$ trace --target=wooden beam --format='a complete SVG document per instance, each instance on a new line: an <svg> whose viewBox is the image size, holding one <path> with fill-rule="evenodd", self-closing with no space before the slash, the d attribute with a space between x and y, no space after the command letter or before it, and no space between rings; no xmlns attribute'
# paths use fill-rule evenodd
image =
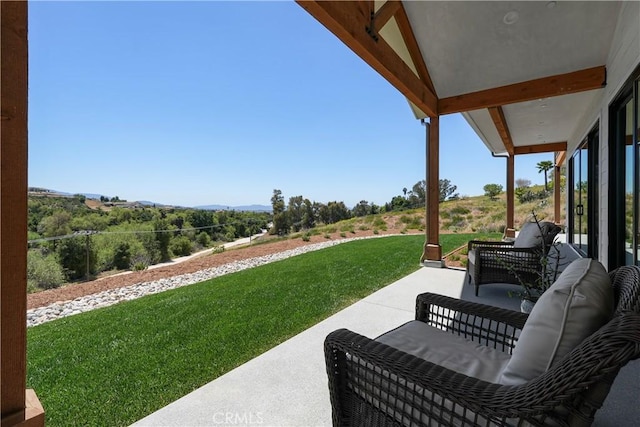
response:
<svg viewBox="0 0 640 427"><path fill-rule="evenodd" d="M422 54L405 10L400 2L401 6L395 16L396 22L399 28L401 35L415 67L421 80L429 89L433 94L437 94L427 68Z"/></svg>
<svg viewBox="0 0 640 427"><path fill-rule="evenodd" d="M510 133L509 128L506 121L502 107L490 107L489 112L492 119L501 138L507 152L511 157L515 154L513 142Z"/></svg>
<svg viewBox="0 0 640 427"><path fill-rule="evenodd" d="M381 6L375 14L373 18L373 29L377 34L386 24L397 12L402 6L401 2L398 0L388 0Z"/></svg>
<svg viewBox="0 0 640 427"><path fill-rule="evenodd" d="M515 205L514 187L515 181L515 157L510 155L506 160L507 164L506 183L506 224L505 237L515 237L514 215Z"/></svg>
<svg viewBox="0 0 640 427"><path fill-rule="evenodd" d="M547 77L519 83L480 91L441 99L438 102L438 112L442 115L476 110L538 99L563 95L602 88L606 85L606 70L605 65L564 74Z"/></svg>
<svg viewBox="0 0 640 427"><path fill-rule="evenodd" d="M557 224L561 224L561 175L560 171L561 167L556 163L553 169L554 171L554 222Z"/></svg>
<svg viewBox="0 0 640 427"><path fill-rule="evenodd" d="M428 87L381 37L376 41L367 33L366 29L370 24L370 12L367 3L352 1L324 1L296 0L298 4L315 18L386 79L408 99L430 117L437 116L437 99L435 95Z"/></svg>
<svg viewBox="0 0 640 427"><path fill-rule="evenodd" d="M426 186L426 240L421 260L423 262L435 262L440 268L442 265L442 249L439 243L439 116L430 118L428 138L426 150L427 154L426 163L427 163Z"/></svg>
<svg viewBox="0 0 640 427"><path fill-rule="evenodd" d="M519 146L514 148L514 154L516 155L529 154L544 153L560 151L566 151L567 147L567 142L566 141L562 142L558 142L540 144L525 146Z"/></svg>
<svg viewBox="0 0 640 427"><path fill-rule="evenodd" d="M26 306L27 208L27 116L28 76L27 1L0 1L0 104L1 108L0 153L0 379L0 410L3 426L13 420L25 421L26 415Z"/></svg>
<svg viewBox="0 0 640 427"><path fill-rule="evenodd" d="M559 167L560 167L563 165L566 158L566 151L558 151L560 152L556 152L555 159L555 165Z"/></svg>

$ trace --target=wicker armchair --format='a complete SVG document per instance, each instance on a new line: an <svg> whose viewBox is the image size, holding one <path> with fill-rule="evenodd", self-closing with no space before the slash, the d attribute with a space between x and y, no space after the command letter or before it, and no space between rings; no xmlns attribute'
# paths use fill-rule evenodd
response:
<svg viewBox="0 0 640 427"><path fill-rule="evenodd" d="M491 383L468 376L344 329L333 332L325 339L325 351L334 426L455 426L551 425L587 426L592 423L595 413L601 406L619 369L629 361L640 357L640 268L632 266L620 268L609 274L614 290L615 308L611 319L540 376L520 385L506 385ZM417 296L416 319L432 327L477 343L511 354L528 315L512 311L427 293Z"/></svg>
<svg viewBox="0 0 640 427"><path fill-rule="evenodd" d="M521 231L515 240L498 242L473 240L468 242L468 255L467 270L469 283L475 284L475 295L477 296L481 285L491 283L503 283L520 284L524 282L533 283L539 278L543 268L542 258L547 256L556 236L562 229L553 223L544 221L538 224L534 222L525 223Z"/></svg>

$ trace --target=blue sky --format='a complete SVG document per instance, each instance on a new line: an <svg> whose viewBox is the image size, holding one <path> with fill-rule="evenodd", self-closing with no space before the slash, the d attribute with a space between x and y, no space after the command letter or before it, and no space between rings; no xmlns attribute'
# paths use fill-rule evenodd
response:
<svg viewBox="0 0 640 427"><path fill-rule="evenodd" d="M183 206L269 204L274 189L280 189L285 198L300 195L317 202L343 201L350 207L362 200L382 204L425 177L424 128L413 116L403 96L294 2L213 2L29 2L30 83L29 94L29 185L70 192L91 192L133 200L146 200ZM459 114L441 117L441 178L449 179L462 195L479 195L487 182L505 185L505 159L495 159ZM553 159L551 154L516 157L516 177L542 184L544 175L537 173L536 162Z"/></svg>

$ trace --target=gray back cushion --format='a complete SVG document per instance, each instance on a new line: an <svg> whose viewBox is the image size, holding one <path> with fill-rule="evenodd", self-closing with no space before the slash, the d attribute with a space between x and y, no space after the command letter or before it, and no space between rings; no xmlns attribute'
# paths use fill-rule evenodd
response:
<svg viewBox="0 0 640 427"><path fill-rule="evenodd" d="M570 352L586 338L600 328L612 317L614 308L614 298L609 276L603 266L597 261L587 258L574 260L561 274L557 280L538 300L525 324L511 358L504 370L500 379L501 384L513 385L522 384L539 376Z"/></svg>
<svg viewBox="0 0 640 427"><path fill-rule="evenodd" d="M542 237L545 236L546 244L548 245L552 244L555 237L559 232L561 228L552 222L546 221L540 222L540 227L534 222L528 222L523 225L514 242L514 247L519 248L528 248L537 247L542 245Z"/></svg>

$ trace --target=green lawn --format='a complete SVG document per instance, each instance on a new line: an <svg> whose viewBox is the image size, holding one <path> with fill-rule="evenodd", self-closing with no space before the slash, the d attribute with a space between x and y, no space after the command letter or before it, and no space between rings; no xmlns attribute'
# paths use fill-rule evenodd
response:
<svg viewBox="0 0 640 427"><path fill-rule="evenodd" d="M417 269L425 236L411 235L355 241L192 285L48 323L28 329L28 387L35 389L46 410L47 425L110 426L127 425L151 413L267 350L363 297ZM442 235L441 241L444 254L460 245L460 239L483 238L487 235Z"/></svg>

